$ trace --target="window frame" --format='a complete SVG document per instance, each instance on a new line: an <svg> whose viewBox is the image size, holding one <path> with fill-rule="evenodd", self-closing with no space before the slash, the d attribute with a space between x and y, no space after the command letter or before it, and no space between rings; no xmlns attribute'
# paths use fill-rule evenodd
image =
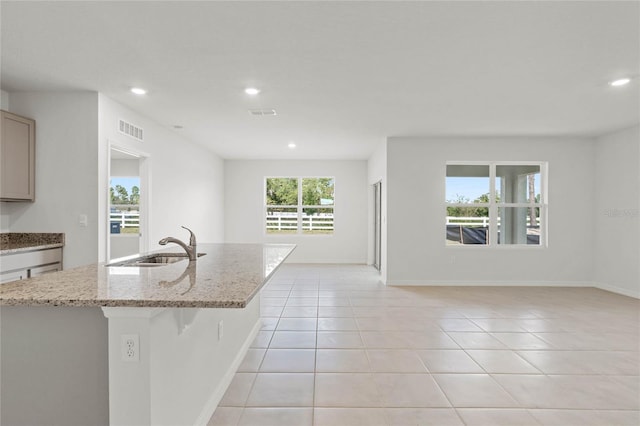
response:
<svg viewBox="0 0 640 426"><path fill-rule="evenodd" d="M544 161L502 161L445 161L445 182L444 189L446 194L446 170L448 165L466 165L489 166L489 203L451 203L446 201L446 195L444 203L445 222L447 207L487 207L489 214L489 234L487 244L445 244L446 249L459 249L463 246L465 250L472 249L484 250L488 249L507 250L535 250L548 248L549 239L548 234L548 162ZM535 203L527 202L516 203L496 202L496 170L498 166L538 166L540 171L540 201ZM506 207L515 208L519 207L539 209L540 229L540 244L498 244L498 209Z"/></svg>
<svg viewBox="0 0 640 426"><path fill-rule="evenodd" d="M323 175L301 175L297 176L287 175L272 175L268 176L264 176L263 183L263 231L265 236L270 237L294 236L299 237L334 237L336 228L335 223L336 193L335 180L335 176ZM287 208L296 209L297 214L296 233L278 233L280 232L268 233L267 226L268 209L275 206L267 204L267 183L268 179L297 179L297 205L277 205L278 208ZM307 205L303 204L303 179L319 179L326 178L333 180L333 204L329 206L325 205ZM308 208L327 209L332 209L333 215L333 227L330 233L323 233L319 234L309 233L305 233L303 227L303 211Z"/></svg>

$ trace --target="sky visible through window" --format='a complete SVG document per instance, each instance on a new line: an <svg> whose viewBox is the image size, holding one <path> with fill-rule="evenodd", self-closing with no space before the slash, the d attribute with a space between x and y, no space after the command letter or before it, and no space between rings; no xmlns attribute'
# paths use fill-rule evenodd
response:
<svg viewBox="0 0 640 426"><path fill-rule="evenodd" d="M127 190L128 194L131 194L131 188L134 186L140 186L140 177L111 177L110 181L110 185L113 189L117 185L121 185Z"/></svg>
<svg viewBox="0 0 640 426"><path fill-rule="evenodd" d="M482 195L489 192L489 178L469 177L446 177L446 201L455 202L462 196L470 201L474 201ZM535 193L540 194L540 180L538 175L535 180Z"/></svg>
<svg viewBox="0 0 640 426"><path fill-rule="evenodd" d="M449 201L454 202L458 200L460 196L472 201L489 192L489 178L481 178L475 177L471 178L467 177L446 177L446 200Z"/></svg>

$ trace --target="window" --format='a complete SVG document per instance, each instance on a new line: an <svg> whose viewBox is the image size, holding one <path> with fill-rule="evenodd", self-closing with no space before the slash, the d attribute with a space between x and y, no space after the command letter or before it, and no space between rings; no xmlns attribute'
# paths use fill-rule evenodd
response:
<svg viewBox="0 0 640 426"><path fill-rule="evenodd" d="M522 162L493 162L489 163L448 163L446 167L446 245L468 245L499 246L516 245L539 246L546 245L545 237L546 223L546 196L545 192L546 172L546 163Z"/></svg>
<svg viewBox="0 0 640 426"><path fill-rule="evenodd" d="M334 226L334 197L335 179L331 177L267 177L265 181L265 194L266 230L267 234L296 234L319 235L333 234Z"/></svg>

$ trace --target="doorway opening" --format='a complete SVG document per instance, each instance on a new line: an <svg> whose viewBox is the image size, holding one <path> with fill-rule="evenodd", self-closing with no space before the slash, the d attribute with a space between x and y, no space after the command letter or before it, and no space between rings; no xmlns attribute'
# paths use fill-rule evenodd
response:
<svg viewBox="0 0 640 426"><path fill-rule="evenodd" d="M381 268L382 235L382 182L380 181L373 185L374 197L374 239L373 237L374 245L374 254L373 263L375 268L380 272Z"/></svg>
<svg viewBox="0 0 640 426"><path fill-rule="evenodd" d="M147 251L146 239L148 223L148 185L146 161L148 157L119 148L112 145L110 148L109 173L108 227L107 260L133 255Z"/></svg>

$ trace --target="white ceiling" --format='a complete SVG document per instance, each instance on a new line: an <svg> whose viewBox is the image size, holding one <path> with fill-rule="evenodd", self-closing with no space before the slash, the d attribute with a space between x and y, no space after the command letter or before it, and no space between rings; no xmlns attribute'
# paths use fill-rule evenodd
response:
<svg viewBox="0 0 640 426"><path fill-rule="evenodd" d="M388 136L459 135L598 135L639 122L640 2L184 2L13 2L1 1L1 88L6 91L55 90L88 90L100 92L166 126L183 125L179 133L227 158L324 158L365 159ZM629 75L636 77L631 84L620 88L608 87L608 80ZM249 108L276 108L277 117L251 117ZM127 91L132 85L147 88L150 93L140 98ZM263 92L253 99L242 91L247 86L259 87ZM291 140L298 145L294 151L286 147Z"/></svg>

